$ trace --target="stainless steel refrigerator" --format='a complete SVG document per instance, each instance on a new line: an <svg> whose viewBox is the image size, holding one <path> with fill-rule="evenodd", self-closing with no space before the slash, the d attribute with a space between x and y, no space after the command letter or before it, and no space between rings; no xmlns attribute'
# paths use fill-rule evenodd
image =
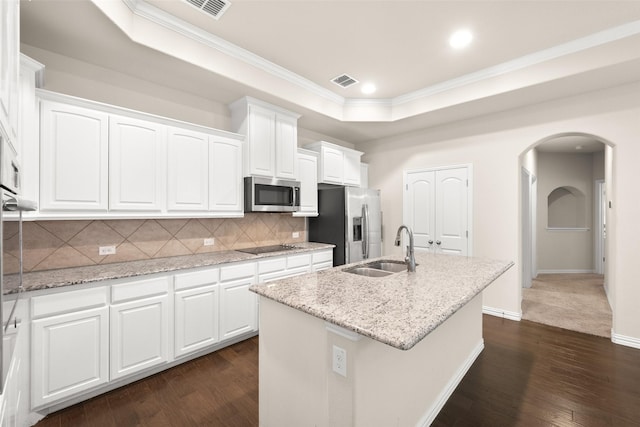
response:
<svg viewBox="0 0 640 427"><path fill-rule="evenodd" d="M334 244L333 259L334 266L341 265L381 256L382 216L379 190L352 187L332 186L319 186L318 193L318 204L319 216L309 218L308 241Z"/></svg>

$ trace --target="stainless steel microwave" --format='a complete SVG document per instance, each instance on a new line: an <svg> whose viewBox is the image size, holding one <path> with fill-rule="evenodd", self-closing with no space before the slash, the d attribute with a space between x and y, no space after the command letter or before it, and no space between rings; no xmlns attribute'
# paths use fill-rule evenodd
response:
<svg viewBox="0 0 640 427"><path fill-rule="evenodd" d="M300 210L300 181L283 180L257 177L244 177L244 186L245 212L295 212Z"/></svg>

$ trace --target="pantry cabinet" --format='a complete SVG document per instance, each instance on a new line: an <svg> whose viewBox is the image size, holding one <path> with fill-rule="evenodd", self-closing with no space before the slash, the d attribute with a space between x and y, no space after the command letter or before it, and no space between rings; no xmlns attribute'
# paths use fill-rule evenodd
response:
<svg viewBox="0 0 640 427"><path fill-rule="evenodd" d="M108 208L109 115L105 113L77 106L42 100L41 107L40 184L40 210L44 211L57 210L106 212Z"/></svg>
<svg viewBox="0 0 640 427"><path fill-rule="evenodd" d="M210 268L201 271L177 274L174 280L175 291L174 298L174 357L178 358L215 344L219 341L219 291L218 287L219 275L219 268Z"/></svg>
<svg viewBox="0 0 640 427"><path fill-rule="evenodd" d="M97 289L88 289L35 297L31 299L32 331L31 400L34 409L84 392L109 381L109 325L108 288L102 287Z"/></svg>
<svg viewBox="0 0 640 427"><path fill-rule="evenodd" d="M165 184L166 180L164 167L166 159L165 143L166 137L166 128L160 124L126 117L110 115L109 140L109 210L162 211L164 204Z"/></svg>
<svg viewBox="0 0 640 427"><path fill-rule="evenodd" d="M259 100L249 97L245 97L229 105L232 113L232 127L234 132L246 135L246 147L244 155L244 176L260 176L293 180L297 179L297 122L299 115Z"/></svg>
<svg viewBox="0 0 640 427"><path fill-rule="evenodd" d="M169 277L165 276L157 278L123 283L112 286L112 304L110 308L110 351L111 361L110 376L111 380L118 379L164 363L169 362L169 300L168 296L169 288Z"/></svg>

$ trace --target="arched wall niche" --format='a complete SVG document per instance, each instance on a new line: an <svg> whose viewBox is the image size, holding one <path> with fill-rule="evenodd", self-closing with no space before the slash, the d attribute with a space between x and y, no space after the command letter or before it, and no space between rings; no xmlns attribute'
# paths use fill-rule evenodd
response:
<svg viewBox="0 0 640 427"><path fill-rule="evenodd" d="M547 197L547 224L548 228L587 228L587 214L586 197L584 193L575 187L567 186L556 187Z"/></svg>

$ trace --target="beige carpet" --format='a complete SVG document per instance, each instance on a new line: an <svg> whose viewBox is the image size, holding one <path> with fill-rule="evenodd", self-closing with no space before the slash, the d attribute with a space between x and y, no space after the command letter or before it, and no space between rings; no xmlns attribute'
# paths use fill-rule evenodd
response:
<svg viewBox="0 0 640 427"><path fill-rule="evenodd" d="M571 330L604 337L610 337L612 322L612 313L603 286L603 276L595 274L541 274L533 281L532 288L523 288L523 319Z"/></svg>

